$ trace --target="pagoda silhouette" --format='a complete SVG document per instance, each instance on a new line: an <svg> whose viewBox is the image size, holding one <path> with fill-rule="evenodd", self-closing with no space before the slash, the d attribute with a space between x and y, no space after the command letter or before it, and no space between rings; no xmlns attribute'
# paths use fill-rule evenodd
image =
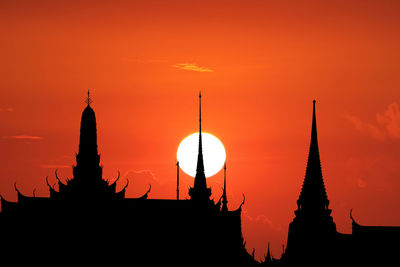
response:
<svg viewBox="0 0 400 267"><path fill-rule="evenodd" d="M0 230L0 240L3 245L0 254L1 261L10 258L18 262L41 263L86 263L91 265L108 263L119 264L130 263L143 266L162 266L227 265L249 265L257 262L246 250L241 228L241 209L244 202L235 210L228 210L226 190L226 164L224 168L224 187L222 196L216 204L211 198L211 188L207 187L202 149L201 118L201 93L199 97L199 145L196 174L193 187L189 189L189 199L179 199L179 186L177 190L177 199L149 199L150 189L137 198L128 198L124 195L129 182L120 191L116 190L120 175L112 182L104 179L98 151L96 118L88 91L87 105L82 114L80 130L79 150L76 156L76 164L73 168L73 177L63 182L55 172L56 183L52 185L47 176L46 181L49 191L49 197L27 196L21 193L14 184L19 201L13 203L1 197ZM179 164L177 178L179 179Z"/></svg>
<svg viewBox="0 0 400 267"><path fill-rule="evenodd" d="M266 265L313 266L337 266L342 265L365 266L373 264L380 266L398 265L400 261L400 227L388 226L364 226L357 223L350 212L350 218L352 222L352 234L344 234L337 231L336 226L331 215L332 211L329 207L329 203L323 178L318 144L315 102L313 99L313 108L311 134L311 138L305 176L295 212L295 217L289 225L287 244L280 259L273 258L268 245L267 255L262 263Z"/></svg>

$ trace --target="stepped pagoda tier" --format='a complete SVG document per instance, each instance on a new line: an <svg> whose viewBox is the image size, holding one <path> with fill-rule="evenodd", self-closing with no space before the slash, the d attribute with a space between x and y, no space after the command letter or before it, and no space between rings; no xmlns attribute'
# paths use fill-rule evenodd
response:
<svg viewBox="0 0 400 267"><path fill-rule="evenodd" d="M336 226L330 214L329 203L325 188L322 174L319 150L318 146L315 101L314 99L313 104L313 108L311 134L311 139L305 176L301 192L297 204L298 208L295 212L295 217L289 226L288 242L285 254L289 261L300 262L327 256L332 252L331 247L335 244L336 232Z"/></svg>

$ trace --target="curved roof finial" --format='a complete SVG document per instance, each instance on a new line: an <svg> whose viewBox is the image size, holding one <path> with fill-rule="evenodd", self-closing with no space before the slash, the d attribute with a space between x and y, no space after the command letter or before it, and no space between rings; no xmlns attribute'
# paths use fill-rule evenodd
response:
<svg viewBox="0 0 400 267"><path fill-rule="evenodd" d="M352 221L352 226L355 227L359 227L360 226L355 220L352 215L352 208L350 211L350 217Z"/></svg>
<svg viewBox="0 0 400 267"><path fill-rule="evenodd" d="M120 171L118 169L118 176L116 180L114 181L117 182L119 180L120 176Z"/></svg>
<svg viewBox="0 0 400 267"><path fill-rule="evenodd" d="M241 209L242 205L244 205L245 201L245 194L243 194L243 200L240 206Z"/></svg>
<svg viewBox="0 0 400 267"><path fill-rule="evenodd" d="M58 175L58 171L56 168L55 173L56 178L59 182L60 183L63 185L66 185L59 179Z"/></svg>
<svg viewBox="0 0 400 267"><path fill-rule="evenodd" d="M124 188L122 189L124 190L128 187L129 183L129 179L127 179L127 182Z"/></svg>
<svg viewBox="0 0 400 267"><path fill-rule="evenodd" d="M148 195L151 190L151 185L150 183L148 191L142 196L137 199L146 200L148 197Z"/></svg>
<svg viewBox="0 0 400 267"><path fill-rule="evenodd" d="M17 183L15 181L14 183L14 188L17 193L21 193L20 192L17 187Z"/></svg>
<svg viewBox="0 0 400 267"><path fill-rule="evenodd" d="M151 190L152 187L150 183L149 186L149 188L147 192L145 193L148 194L149 194Z"/></svg>
<svg viewBox="0 0 400 267"><path fill-rule="evenodd" d="M242 209L243 204L244 206L245 200L245 194L243 194L243 198L242 202L239 207L236 211L239 211L239 213Z"/></svg>
<svg viewBox="0 0 400 267"><path fill-rule="evenodd" d="M56 184L55 182L53 186L50 185L48 180L48 176L46 176L46 180L47 186L52 190L56 190L54 189Z"/></svg>
<svg viewBox="0 0 400 267"><path fill-rule="evenodd" d="M116 185L117 182L120 178L120 172L118 169L118 176L111 185Z"/></svg>
<svg viewBox="0 0 400 267"><path fill-rule="evenodd" d="M46 182L49 188L50 187L51 189L51 186L48 181L48 176L46 176Z"/></svg>

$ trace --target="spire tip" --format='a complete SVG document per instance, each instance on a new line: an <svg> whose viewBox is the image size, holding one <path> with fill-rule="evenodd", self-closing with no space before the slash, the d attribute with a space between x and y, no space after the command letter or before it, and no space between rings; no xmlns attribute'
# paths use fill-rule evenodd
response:
<svg viewBox="0 0 400 267"><path fill-rule="evenodd" d="M88 106L89 105L92 103L92 99L90 97L90 90L88 90L87 96L87 100L86 98L85 102Z"/></svg>

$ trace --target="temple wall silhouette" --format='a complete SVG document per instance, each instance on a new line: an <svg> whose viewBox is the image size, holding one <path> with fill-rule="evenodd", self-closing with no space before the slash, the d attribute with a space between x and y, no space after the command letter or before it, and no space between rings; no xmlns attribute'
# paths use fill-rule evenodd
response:
<svg viewBox="0 0 400 267"><path fill-rule="evenodd" d="M212 189L207 187L203 160L201 126L201 95L199 95L199 145L196 174L193 187L189 189L189 199L180 200L177 187L177 199L150 199L151 187L138 198L125 198L128 181L120 191L116 191L119 175L111 182L103 178L98 150L96 117L88 94L87 105L82 114L80 131L79 148L73 168L73 177L62 182L56 171L55 176L58 183L51 185L47 176L46 181L49 191L49 197L27 196L20 192L16 184L17 202L8 201L1 196L0 229L0 259L4 262L17 259L18 263L52 263L59 264L83 262L91 265L108 263L121 264L128 262L150 265L206 265L241 266L257 264L253 256L247 252L242 234L241 209L244 202L235 210L228 210L226 188L226 165L225 170L223 194L217 203L210 199ZM287 245L279 259L274 258L268 249L263 265L334 265L345 264L360 265L367 264L388 265L399 264L400 240L400 227L378 226L365 226L357 223L350 212L352 223L352 234L338 233L329 208L329 201L323 178L318 144L315 102L314 100L311 133L311 139L304 182L298 199L294 218L289 225Z"/></svg>
<svg viewBox="0 0 400 267"><path fill-rule="evenodd" d="M125 192L128 182L120 192L115 191L119 176L112 182L103 179L97 144L97 133L95 113L90 105L91 101L88 94L87 105L82 114L80 132L79 151L76 156L76 164L73 168L73 178L62 181L55 172L57 184L52 185L46 180L49 190L49 197L25 196L15 187L18 197L18 202L11 202L1 197L0 229L0 240L4 246L0 251L0 258L4 259L8 257L17 258L21 261L55 262L59 263L67 261L74 263L84 261L91 264L110 263L124 263L129 262L150 265L169 265L230 264L249 265L257 262L246 251L241 228L241 208L243 203L235 210L228 210L225 188L220 200L216 203L210 198L211 189L207 187L203 162L201 131L201 95L199 96L200 126L198 162L194 186L189 190L190 199L150 199L151 184L148 191L138 198L125 198Z"/></svg>

